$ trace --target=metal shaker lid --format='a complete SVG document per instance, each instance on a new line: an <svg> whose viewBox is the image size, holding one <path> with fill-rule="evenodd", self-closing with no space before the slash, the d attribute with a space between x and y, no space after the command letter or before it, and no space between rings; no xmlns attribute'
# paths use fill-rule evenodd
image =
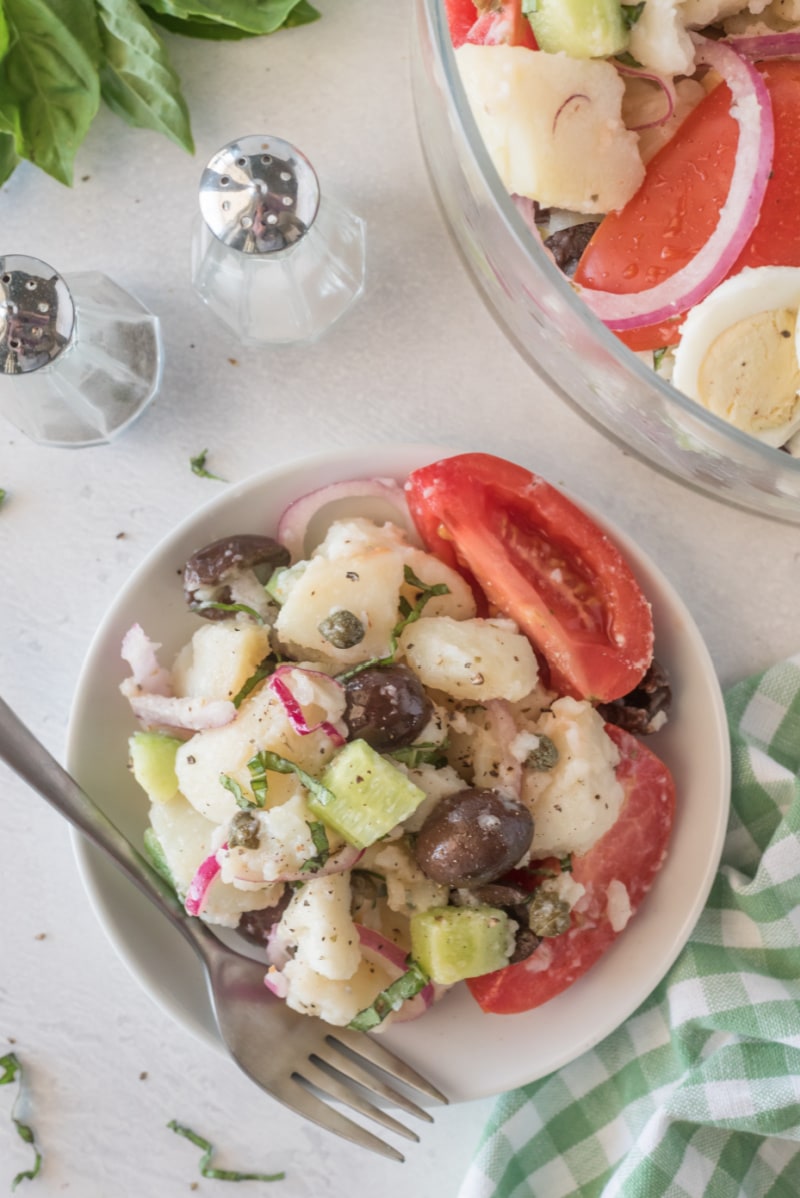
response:
<svg viewBox="0 0 800 1198"><path fill-rule="evenodd" d="M51 267L40 259L24 255L0 255L0 370L6 374L28 373L36 370L54 360L70 342L75 325L75 308L71 293L63 278Z"/></svg>
<svg viewBox="0 0 800 1198"><path fill-rule="evenodd" d="M201 177L199 199L202 216L212 233L227 246L249 255L266 255L289 248L302 238L314 222L319 207L320 191L317 175L308 159L290 143L273 136L251 135L232 142L220 149L210 160Z"/></svg>

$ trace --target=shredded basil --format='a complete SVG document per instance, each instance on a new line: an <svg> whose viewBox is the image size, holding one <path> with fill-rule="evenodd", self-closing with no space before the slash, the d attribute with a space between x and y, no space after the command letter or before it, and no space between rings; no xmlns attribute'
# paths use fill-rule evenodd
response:
<svg viewBox="0 0 800 1198"><path fill-rule="evenodd" d="M265 806L268 787L268 781L266 777L266 766L263 759L264 754L260 752L247 762L251 777L251 784L257 805L261 807Z"/></svg>
<svg viewBox="0 0 800 1198"><path fill-rule="evenodd" d="M417 577L409 565L404 565L404 579L407 584L416 588L421 592L413 606L408 601L403 595L400 599L399 609L400 619L393 629L390 638L390 653L383 657L375 657L359 664L344 673L337 675L337 681L344 682L367 668L378 666L390 665L394 663L400 636L406 627L419 619L426 604L432 597L450 593L450 588L444 583L429 586Z"/></svg>
<svg viewBox="0 0 800 1198"><path fill-rule="evenodd" d="M277 667L278 661L275 656L269 655L263 659L254 672L244 683L232 701L237 710L243 701L255 688L258 684L273 673Z"/></svg>
<svg viewBox="0 0 800 1198"><path fill-rule="evenodd" d="M206 466L208 451L206 448L194 457L190 458L190 465L193 472L198 476L225 482L226 480L220 476L208 470Z"/></svg>
<svg viewBox="0 0 800 1198"><path fill-rule="evenodd" d="M32 1127L18 1119L15 1113L22 1093L23 1073L22 1065L16 1054L12 1051L0 1057L0 1068L3 1072L0 1076L0 1085L10 1084L18 1079L19 1087L11 1113L11 1119L21 1139L32 1148L35 1156L34 1163L31 1169L19 1172L12 1181L11 1186L12 1192L22 1180L34 1180L41 1170L42 1160L42 1154L37 1145Z"/></svg>
<svg viewBox="0 0 800 1198"><path fill-rule="evenodd" d="M630 29L637 23L645 7L645 0L640 0L640 2L632 5L622 4L620 6L623 21L626 27Z"/></svg>
<svg viewBox="0 0 800 1198"><path fill-rule="evenodd" d="M316 856L307 860L301 868L303 872L313 872L321 868L327 861L330 855L330 847L325 826L321 821L306 821L310 830L312 839L316 852Z"/></svg>
<svg viewBox="0 0 800 1198"><path fill-rule="evenodd" d="M572 854L569 853L560 858L560 866L562 874L572 872L573 867L572 860Z"/></svg>
<svg viewBox="0 0 800 1198"><path fill-rule="evenodd" d="M7 492L4 488L0 488L0 506L2 506L7 497Z"/></svg>
<svg viewBox="0 0 800 1198"><path fill-rule="evenodd" d="M250 809L254 807L263 807L265 803L259 802L257 796L250 797L244 791L240 784L232 777L224 772L219 775L219 781L222 786L233 794L237 806L244 810Z"/></svg>
<svg viewBox="0 0 800 1198"><path fill-rule="evenodd" d="M245 1172L212 1168L210 1164L214 1149L211 1143L186 1126L179 1124L175 1119L168 1122L167 1127L188 1140L203 1151L199 1164L199 1171L204 1178L228 1181L236 1181L255 1180L271 1182L284 1179L286 1175L283 1171L270 1174Z"/></svg>
<svg viewBox="0 0 800 1198"><path fill-rule="evenodd" d="M273 752L265 750L257 754L260 764L266 769L285 774L295 773L303 784L317 799L323 805L330 803L334 797L332 792L317 779L307 773L293 762Z"/></svg>
<svg viewBox="0 0 800 1198"><path fill-rule="evenodd" d="M402 747L393 750L385 755L391 757L412 769L424 764L429 764L439 768L447 764L445 752L448 743L436 744L429 742L420 742L420 743Z"/></svg>
<svg viewBox="0 0 800 1198"><path fill-rule="evenodd" d="M240 603L227 603L209 600L190 605L190 610L197 613L210 609L214 609L229 612L243 612L249 615L258 623L263 625L264 621L263 617L253 608L248 605Z"/></svg>
<svg viewBox="0 0 800 1198"><path fill-rule="evenodd" d="M657 371L659 368L667 351L665 346L653 351L653 369Z"/></svg>
<svg viewBox="0 0 800 1198"><path fill-rule="evenodd" d="M416 961L409 957L406 961L408 969L377 996L372 1005L358 1013L348 1025L353 1030L366 1031L377 1026L406 1000L415 996L427 985L430 979Z"/></svg>

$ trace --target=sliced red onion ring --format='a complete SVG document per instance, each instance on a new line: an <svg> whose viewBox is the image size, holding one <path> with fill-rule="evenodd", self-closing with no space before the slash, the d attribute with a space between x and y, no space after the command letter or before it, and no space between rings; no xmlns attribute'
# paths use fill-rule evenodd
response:
<svg viewBox="0 0 800 1198"><path fill-rule="evenodd" d="M389 965L398 977L407 971L406 954L393 942L377 932L357 922L356 926L362 950L377 956L385 965ZM436 997L434 985L429 982L420 992L411 999L405 1000L400 1008L389 1016L392 1022L407 1022L420 1017L432 1004Z"/></svg>
<svg viewBox="0 0 800 1198"><path fill-rule="evenodd" d="M723 44L728 46L744 57L755 60L790 56L800 54L800 31L789 31L785 32L746 36L736 36L724 38Z"/></svg>
<svg viewBox="0 0 800 1198"><path fill-rule="evenodd" d="M127 696L133 712L146 728L157 728L191 732L224 726L232 721L237 713L234 704L227 700L212 700L188 697L173 697L147 693L128 693L123 684L121 688Z"/></svg>
<svg viewBox="0 0 800 1198"><path fill-rule="evenodd" d="M693 260L669 278L645 291L629 294L618 294L578 287L577 291L589 307L610 329L623 330L653 324L686 311L706 296L727 274L736 261L756 224L772 165L774 146L774 129L770 97L762 78L754 66L728 45L691 34L697 48L696 63L711 66L722 75L733 95L731 114L739 123L739 137L733 173L727 198L721 210L717 228Z"/></svg>
<svg viewBox="0 0 800 1198"><path fill-rule="evenodd" d="M184 904L187 913L194 916L200 915L206 903L209 888L220 871L220 866L216 852L206 857L199 865L192 879L187 892Z"/></svg>
<svg viewBox="0 0 800 1198"><path fill-rule="evenodd" d="M122 639L120 650L121 657L131 667L133 683L139 691L166 696L173 695L172 673L160 664L157 654L162 645L151 640L137 622L127 630Z"/></svg>
<svg viewBox="0 0 800 1198"><path fill-rule="evenodd" d="M286 978L278 967L271 965L268 969L264 979L264 983L268 990L277 997L281 999L286 999L288 992L288 982Z"/></svg>
<svg viewBox="0 0 800 1198"><path fill-rule="evenodd" d="M307 735L316 731L323 731L337 747L346 744L346 738L330 720L322 720L313 725L309 725L305 718L300 704L285 681L285 674L295 672L323 678L341 689L341 685L329 676L319 671L301 670L294 666L281 666L270 676L267 684L275 693L279 699L294 730L301 735Z"/></svg>
<svg viewBox="0 0 800 1198"><path fill-rule="evenodd" d="M664 124L672 117L675 109L676 97L674 83L655 73L642 68L631 67L616 60L613 61L618 73L653 83L663 91L666 102L666 109L663 115L654 120L633 126L627 126L631 132L638 132Z"/></svg>
<svg viewBox="0 0 800 1198"><path fill-rule="evenodd" d="M309 493L290 504L279 519L276 539L289 551L293 562L305 559L315 546L306 546L306 538L312 519L326 507L344 500L371 499L383 501L395 510L392 517L417 539L402 487L393 479L372 479L350 480L332 484Z"/></svg>

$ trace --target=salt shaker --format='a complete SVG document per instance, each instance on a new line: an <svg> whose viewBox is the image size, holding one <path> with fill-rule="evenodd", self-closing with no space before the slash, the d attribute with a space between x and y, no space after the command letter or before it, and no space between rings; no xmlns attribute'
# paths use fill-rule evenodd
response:
<svg viewBox="0 0 800 1198"><path fill-rule="evenodd" d="M162 370L162 353L158 320L134 297L101 272L84 272L64 277L42 260L25 255L0 255L0 413L30 438L42 445L76 447L108 442L130 424L157 392Z"/></svg>
<svg viewBox="0 0 800 1198"><path fill-rule="evenodd" d="M275 136L251 135L227 144L212 157L200 178L199 207L192 238L192 282L201 297L244 344L286 344L315 340L362 294L365 278L365 226L363 220L320 190L317 174L306 156L288 142Z"/></svg>

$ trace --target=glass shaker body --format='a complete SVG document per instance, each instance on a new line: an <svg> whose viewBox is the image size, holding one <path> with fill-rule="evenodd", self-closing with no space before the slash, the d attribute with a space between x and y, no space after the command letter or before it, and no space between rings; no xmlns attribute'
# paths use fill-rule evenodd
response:
<svg viewBox="0 0 800 1198"><path fill-rule="evenodd" d="M78 447L106 443L122 432L142 411L158 391L163 365L159 320L135 298L101 272L82 272L62 278L51 268L37 259L9 255L0 260L0 286L4 287L0 309L0 322L3 368L0 378L0 413L28 437L40 444L61 447ZM37 330L36 316L44 316L57 304L57 291L63 306L73 305L73 322L67 334L58 333L47 360L39 361L30 353ZM20 294L28 301L28 312L20 302ZM49 335L45 329L38 343Z"/></svg>
<svg viewBox="0 0 800 1198"><path fill-rule="evenodd" d="M276 138L256 136L241 139L217 152L204 173L200 190L201 209L192 233L192 283L201 297L244 344L280 344L314 341L336 321L363 292L365 280L365 222L337 201L320 193L316 176L308 160L288 143Z"/></svg>

